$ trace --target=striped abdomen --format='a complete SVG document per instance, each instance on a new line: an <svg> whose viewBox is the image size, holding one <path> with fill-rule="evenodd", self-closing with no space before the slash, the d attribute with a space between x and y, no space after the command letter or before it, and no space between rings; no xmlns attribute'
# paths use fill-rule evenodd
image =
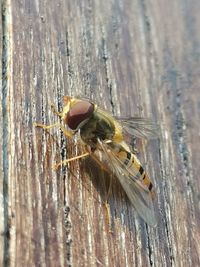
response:
<svg viewBox="0 0 200 267"><path fill-rule="evenodd" d="M137 180L141 182L144 187L148 189L151 194L151 197L154 198L155 194L154 190L153 189L153 185L150 179L146 173L145 172L139 161L135 155L129 151L126 150L125 151L123 147L117 152L117 156L122 163L123 161L123 169L125 169L128 171L129 175L129 177L133 177Z"/></svg>

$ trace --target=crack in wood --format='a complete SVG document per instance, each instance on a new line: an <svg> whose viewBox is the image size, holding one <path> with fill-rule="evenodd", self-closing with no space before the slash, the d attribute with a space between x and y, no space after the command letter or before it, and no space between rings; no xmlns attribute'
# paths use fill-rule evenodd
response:
<svg viewBox="0 0 200 267"><path fill-rule="evenodd" d="M112 112L114 115L114 110L115 106L113 101L112 92L112 82L110 78L108 67L108 62L109 58L107 49L106 42L104 35L104 31L102 29L102 35L103 33L102 40L102 49L103 51L102 58L104 62L104 66L106 78L107 87L109 92L109 99L111 106Z"/></svg>
<svg viewBox="0 0 200 267"><path fill-rule="evenodd" d="M146 229L147 243L148 254L149 262L150 266L154 266L153 257L152 259L153 256L151 243L149 235L148 227L146 224Z"/></svg>

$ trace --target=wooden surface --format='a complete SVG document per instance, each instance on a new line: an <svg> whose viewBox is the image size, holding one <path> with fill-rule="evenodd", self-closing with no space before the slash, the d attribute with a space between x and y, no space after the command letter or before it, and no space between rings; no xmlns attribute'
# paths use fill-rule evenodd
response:
<svg viewBox="0 0 200 267"><path fill-rule="evenodd" d="M0 166L1 170L0 189L0 266L120 266L184 266L200 266L200 164L200 128L199 124L200 110L200 4L199 0L165 1L126 0L100 1L69 1L2 0L0 24L2 62L1 66L2 80L0 119ZM111 220L109 226L105 202L110 177L88 161L75 161L69 165L70 171L64 168L54 172L51 167L57 161L77 155L82 152L73 140L65 140L61 132L55 129L49 134L33 126L34 121L49 123L58 121L49 108L53 102L58 109L62 110L62 99L64 95L80 95L89 97L117 115L127 116L138 114L151 118L161 125L161 139L141 145L139 156L155 185L157 193L155 208L158 223L155 229L149 228L137 215L117 182L112 181L112 193L109 199Z"/></svg>

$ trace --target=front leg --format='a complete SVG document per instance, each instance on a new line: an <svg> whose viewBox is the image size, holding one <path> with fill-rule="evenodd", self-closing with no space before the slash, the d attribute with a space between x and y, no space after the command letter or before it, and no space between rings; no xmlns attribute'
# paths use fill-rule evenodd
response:
<svg viewBox="0 0 200 267"><path fill-rule="evenodd" d="M57 123L50 125L45 125L38 123L34 122L34 126L37 127L41 128L45 130L48 130L55 127L60 128L63 132L65 136L65 137L69 138L67 137L71 137L76 133L74 132L68 131L62 124L58 123Z"/></svg>
<svg viewBox="0 0 200 267"><path fill-rule="evenodd" d="M53 104L51 104L51 111L59 117L62 118L63 113L62 112L58 112L56 109L55 105Z"/></svg>

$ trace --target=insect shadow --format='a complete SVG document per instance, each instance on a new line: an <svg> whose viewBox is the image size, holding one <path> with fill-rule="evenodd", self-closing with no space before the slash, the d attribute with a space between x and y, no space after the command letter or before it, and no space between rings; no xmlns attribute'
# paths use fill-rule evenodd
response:
<svg viewBox="0 0 200 267"><path fill-rule="evenodd" d="M111 171L109 172L102 169L97 162L90 157L80 160L80 168L82 173L86 173L89 177L96 191L100 195L100 200L105 207L105 211L107 214L109 230L113 233L115 226L115 219L120 220L122 224L126 226L130 231L135 232L135 226L134 221L136 216L140 222L143 223L143 220L138 217L127 196L118 180L115 176Z"/></svg>

